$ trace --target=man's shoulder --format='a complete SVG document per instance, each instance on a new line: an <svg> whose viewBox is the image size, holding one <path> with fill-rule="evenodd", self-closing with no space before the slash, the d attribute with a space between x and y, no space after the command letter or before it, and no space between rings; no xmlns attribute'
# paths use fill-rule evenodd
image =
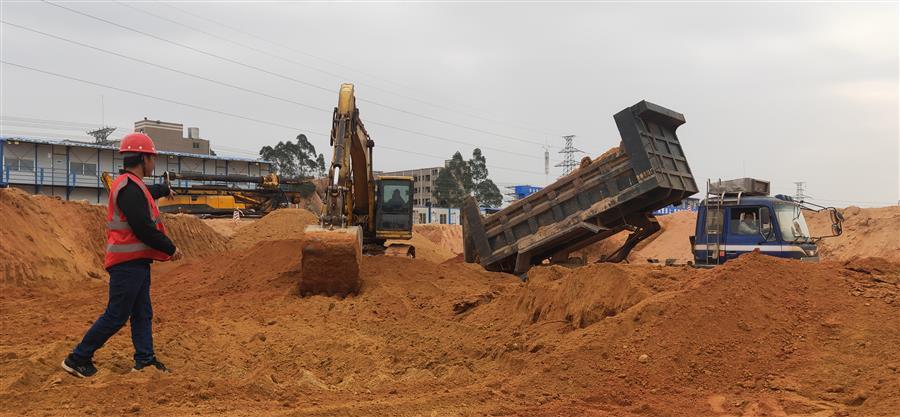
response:
<svg viewBox="0 0 900 417"><path fill-rule="evenodd" d="M126 198L138 198L145 199L144 194L139 185L135 183L134 179L128 178L125 182L125 184L122 188L119 193L119 198L125 197Z"/></svg>

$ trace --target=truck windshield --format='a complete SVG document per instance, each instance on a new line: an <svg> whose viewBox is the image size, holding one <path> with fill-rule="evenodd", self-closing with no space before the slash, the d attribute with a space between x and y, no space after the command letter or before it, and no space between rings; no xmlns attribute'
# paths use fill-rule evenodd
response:
<svg viewBox="0 0 900 417"><path fill-rule="evenodd" d="M781 204L775 204L775 210L778 223L784 240L787 241L810 241L809 230L799 206L794 204L779 203Z"/></svg>

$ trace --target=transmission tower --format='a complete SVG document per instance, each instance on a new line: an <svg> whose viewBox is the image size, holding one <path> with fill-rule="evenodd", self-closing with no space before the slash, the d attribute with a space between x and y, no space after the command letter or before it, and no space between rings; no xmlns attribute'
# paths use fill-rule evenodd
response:
<svg viewBox="0 0 900 417"><path fill-rule="evenodd" d="M553 166L558 167L562 167L563 172L561 176L565 176L572 172L575 168L579 166L580 162L576 160L576 154L584 152L574 147L573 143L575 135L562 136L565 141L565 145L563 149L558 152L563 155L563 161Z"/></svg>
<svg viewBox="0 0 900 417"><path fill-rule="evenodd" d="M108 143L108 137L117 129L114 127L110 127L106 126L106 127L99 128L95 130L89 131L88 130L87 134L93 136L97 144L104 144Z"/></svg>
<svg viewBox="0 0 900 417"><path fill-rule="evenodd" d="M805 193L805 182L793 182L796 186L796 190L795 194L794 199L798 201L804 201L805 198L808 197Z"/></svg>

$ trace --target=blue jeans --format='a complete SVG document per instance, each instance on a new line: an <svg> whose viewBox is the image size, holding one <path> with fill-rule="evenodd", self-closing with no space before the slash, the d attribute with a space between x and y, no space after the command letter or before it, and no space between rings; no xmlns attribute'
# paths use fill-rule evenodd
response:
<svg viewBox="0 0 900 417"><path fill-rule="evenodd" d="M150 295L150 263L141 261L133 261L112 266L108 270L110 276L109 285L109 299L105 312L96 320L72 353L75 358L82 361L91 359L95 351L101 348L109 338L119 331L130 317L132 340L135 349L134 362L147 362L154 358L152 331L152 311Z"/></svg>

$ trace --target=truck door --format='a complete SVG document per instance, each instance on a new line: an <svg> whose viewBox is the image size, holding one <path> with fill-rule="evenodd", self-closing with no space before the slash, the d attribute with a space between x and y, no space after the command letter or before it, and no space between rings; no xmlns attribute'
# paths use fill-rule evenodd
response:
<svg viewBox="0 0 900 417"><path fill-rule="evenodd" d="M781 248L774 236L771 217L771 210L764 206L733 206L727 208L725 231L725 260L733 259L742 254L758 250L765 254L774 255L781 252Z"/></svg>

